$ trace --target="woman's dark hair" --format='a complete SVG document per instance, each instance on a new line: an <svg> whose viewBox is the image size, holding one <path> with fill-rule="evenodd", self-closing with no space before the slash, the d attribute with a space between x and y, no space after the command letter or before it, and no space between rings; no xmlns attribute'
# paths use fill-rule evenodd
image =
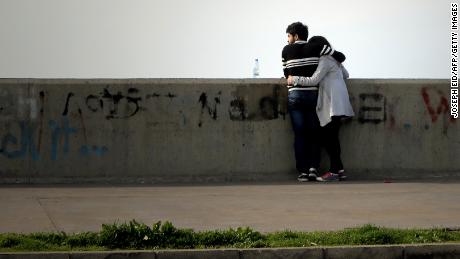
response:
<svg viewBox="0 0 460 259"><path fill-rule="evenodd" d="M286 30L286 33L288 33L292 35L296 35L297 34L300 40L307 40L308 38L308 27L300 22L296 22L289 25Z"/></svg>
<svg viewBox="0 0 460 259"><path fill-rule="evenodd" d="M309 44L322 45L326 45L330 46L330 45L326 38L321 36L313 36L313 38L312 36L308 42Z"/></svg>

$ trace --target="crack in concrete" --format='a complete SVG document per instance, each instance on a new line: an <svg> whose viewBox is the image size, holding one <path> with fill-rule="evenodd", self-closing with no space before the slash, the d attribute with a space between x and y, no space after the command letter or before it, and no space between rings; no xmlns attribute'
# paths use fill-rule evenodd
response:
<svg viewBox="0 0 460 259"><path fill-rule="evenodd" d="M58 226L57 228L56 224L50 215L50 214L42 203L41 204L40 198L35 198L35 199L43 210L45 214L51 223L52 226L55 231L59 231Z"/></svg>

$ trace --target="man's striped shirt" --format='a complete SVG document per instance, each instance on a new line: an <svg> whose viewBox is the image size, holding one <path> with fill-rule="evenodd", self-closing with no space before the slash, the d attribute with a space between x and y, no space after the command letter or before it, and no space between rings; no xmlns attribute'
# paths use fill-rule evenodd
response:
<svg viewBox="0 0 460 259"><path fill-rule="evenodd" d="M300 40L284 47L282 53L282 61L284 74L286 78L290 75L295 76L311 77L316 70L319 62L319 57L323 55L330 55L340 62L345 61L345 56L341 52L335 51L330 45L316 44L312 44ZM317 90L319 86L297 86L289 88L289 91L298 90Z"/></svg>

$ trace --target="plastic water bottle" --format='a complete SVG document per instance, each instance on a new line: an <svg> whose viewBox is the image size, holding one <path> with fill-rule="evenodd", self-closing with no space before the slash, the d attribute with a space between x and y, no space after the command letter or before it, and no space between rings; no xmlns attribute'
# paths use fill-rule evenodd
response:
<svg viewBox="0 0 460 259"><path fill-rule="evenodd" d="M259 77L260 73L259 68L259 62L257 58L256 57L255 62L253 69L253 78L255 78Z"/></svg>

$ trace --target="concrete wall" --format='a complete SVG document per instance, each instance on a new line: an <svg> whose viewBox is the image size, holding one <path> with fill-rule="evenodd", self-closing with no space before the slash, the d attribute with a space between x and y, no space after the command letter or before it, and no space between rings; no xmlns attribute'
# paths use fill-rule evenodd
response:
<svg viewBox="0 0 460 259"><path fill-rule="evenodd" d="M127 80L33 79L0 79L0 183L21 182L47 183L60 182L118 182L127 183L210 182L252 180L283 180L296 178L293 148L293 135L286 106L287 91L282 80L272 79L131 79ZM460 177L460 160L457 155L460 148L459 122L449 117L449 80L376 80L352 79L347 82L356 117L344 125L341 132L342 153L345 166L351 179L416 178L432 178ZM327 156L323 156L323 167L327 167Z"/></svg>

